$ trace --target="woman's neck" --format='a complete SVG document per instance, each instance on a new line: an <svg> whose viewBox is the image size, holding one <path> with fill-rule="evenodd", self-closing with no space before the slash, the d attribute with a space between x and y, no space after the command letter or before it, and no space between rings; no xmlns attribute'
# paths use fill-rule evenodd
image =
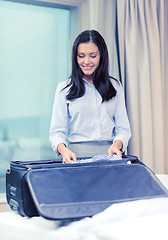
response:
<svg viewBox="0 0 168 240"><path fill-rule="evenodd" d="M84 75L84 79L91 84L93 83L93 79L92 75L90 76L88 76Z"/></svg>

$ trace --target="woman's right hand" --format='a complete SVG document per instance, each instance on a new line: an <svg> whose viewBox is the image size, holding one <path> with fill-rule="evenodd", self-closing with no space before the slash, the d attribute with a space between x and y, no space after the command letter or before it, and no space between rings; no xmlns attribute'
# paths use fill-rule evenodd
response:
<svg viewBox="0 0 168 240"><path fill-rule="evenodd" d="M62 143L60 143L57 148L58 152L62 155L63 159L62 163L72 163L72 160L76 162L77 162L76 155L75 153L74 153L69 149Z"/></svg>

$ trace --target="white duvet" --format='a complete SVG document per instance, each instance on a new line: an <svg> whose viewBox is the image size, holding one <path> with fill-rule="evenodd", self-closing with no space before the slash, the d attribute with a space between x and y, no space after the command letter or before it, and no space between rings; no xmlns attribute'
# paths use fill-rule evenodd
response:
<svg viewBox="0 0 168 240"><path fill-rule="evenodd" d="M114 204L102 212L91 218L86 218L82 220L68 224L67 226L60 227L60 222L47 220L41 217L23 218L13 212L0 213L0 239L3 240L28 240L32 239L37 240L51 240L55 239L62 240L84 240L82 239L91 240L128 240L153 240L157 239L159 240L168 239L168 197L156 198ZM164 184L168 189L168 175L157 175Z"/></svg>

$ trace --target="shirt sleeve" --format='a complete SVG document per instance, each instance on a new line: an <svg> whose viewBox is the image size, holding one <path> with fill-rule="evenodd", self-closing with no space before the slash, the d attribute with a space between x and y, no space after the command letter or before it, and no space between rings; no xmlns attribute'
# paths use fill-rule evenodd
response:
<svg viewBox="0 0 168 240"><path fill-rule="evenodd" d="M113 141L114 142L118 140L122 141L123 145L122 149L120 150L123 152L125 151L128 145L128 142L131 136L131 133L130 126L126 110L124 95L123 89L121 83L119 87L117 90L117 95L118 99L116 109L114 118L115 124L115 135Z"/></svg>
<svg viewBox="0 0 168 240"><path fill-rule="evenodd" d="M57 153L59 156L59 151L58 153L57 149L59 143L64 143L67 147L67 135L68 129L67 125L68 119L67 109L66 96L66 91L61 89L63 88L62 84L59 84L56 90L54 102L52 115L51 119L51 123L49 133L49 139L51 143L52 148L56 154Z"/></svg>

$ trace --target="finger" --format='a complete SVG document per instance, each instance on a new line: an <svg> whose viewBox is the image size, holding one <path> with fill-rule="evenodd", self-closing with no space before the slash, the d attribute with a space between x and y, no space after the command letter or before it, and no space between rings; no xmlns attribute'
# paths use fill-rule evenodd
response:
<svg viewBox="0 0 168 240"><path fill-rule="evenodd" d="M71 164L69 163L73 163L72 162L70 158L67 158L66 161L66 163Z"/></svg>
<svg viewBox="0 0 168 240"><path fill-rule="evenodd" d="M65 164L66 162L65 158L63 158L62 163Z"/></svg>
<svg viewBox="0 0 168 240"><path fill-rule="evenodd" d="M113 153L113 152L111 148L109 148L108 151L108 156L110 156L111 157Z"/></svg>
<svg viewBox="0 0 168 240"><path fill-rule="evenodd" d="M114 154L119 155L117 156L122 157L122 155L121 151L117 148L109 148L108 152L108 156L110 156L110 157Z"/></svg>
<svg viewBox="0 0 168 240"><path fill-rule="evenodd" d="M76 156L76 154L74 154L73 153L72 158L74 162L78 162Z"/></svg>
<svg viewBox="0 0 168 240"><path fill-rule="evenodd" d="M66 164L71 163L71 162L70 158L63 158L63 163Z"/></svg>
<svg viewBox="0 0 168 240"><path fill-rule="evenodd" d="M122 154L120 150L117 150L116 153L119 157L122 157Z"/></svg>

